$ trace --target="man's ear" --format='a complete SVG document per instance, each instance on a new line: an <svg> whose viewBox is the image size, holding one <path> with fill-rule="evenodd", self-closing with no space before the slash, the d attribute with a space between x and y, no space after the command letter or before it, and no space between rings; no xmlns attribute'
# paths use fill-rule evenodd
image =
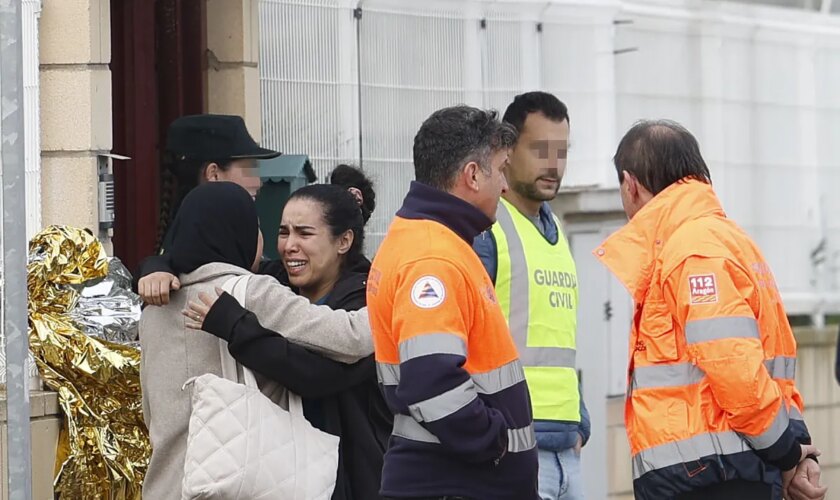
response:
<svg viewBox="0 0 840 500"><path fill-rule="evenodd" d="M632 200L636 200L639 195L639 184L637 179L634 175L624 169L622 172L625 181L624 183L626 187L628 194Z"/></svg>
<svg viewBox="0 0 840 500"><path fill-rule="evenodd" d="M462 175L466 184L469 188L471 190L476 192L480 190L480 183L478 178L481 173L480 171L480 167L477 162L471 161L464 166L462 170Z"/></svg>

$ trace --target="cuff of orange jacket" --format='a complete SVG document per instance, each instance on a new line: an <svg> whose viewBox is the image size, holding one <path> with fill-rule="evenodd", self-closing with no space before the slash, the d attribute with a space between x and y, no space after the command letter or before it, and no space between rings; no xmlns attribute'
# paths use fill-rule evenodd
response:
<svg viewBox="0 0 840 500"><path fill-rule="evenodd" d="M783 471L787 471L796 467L800 461L801 455L801 448L800 444L796 439L789 426L777 441L769 447L762 449L756 449L755 452L763 461L772 465Z"/></svg>
<svg viewBox="0 0 840 500"><path fill-rule="evenodd" d="M244 309L234 297L225 292L221 295L210 309L202 325L202 330L212 334L226 341L230 341L234 326L248 311Z"/></svg>
<svg viewBox="0 0 840 500"><path fill-rule="evenodd" d="M806 424L798 410L794 411L801 416L797 418L793 416L793 410L791 413L791 417L789 423L791 429L796 439L800 444L807 445L812 443L811 437Z"/></svg>

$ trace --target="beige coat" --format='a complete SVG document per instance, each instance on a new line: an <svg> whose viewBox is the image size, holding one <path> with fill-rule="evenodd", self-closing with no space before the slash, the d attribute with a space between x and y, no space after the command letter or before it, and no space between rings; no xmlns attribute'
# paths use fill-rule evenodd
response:
<svg viewBox="0 0 840 500"><path fill-rule="evenodd" d="M181 312L189 301L198 301L199 292L211 292L232 277L247 273L242 269L228 264L207 264L192 273L180 276L182 289L172 295L170 304L162 307L146 307L142 314L139 329L142 350L141 363L141 378L144 417L149 430L153 451L143 487L143 498L150 500L180 500L190 409L191 390L182 391L182 386L190 378L207 373L222 374L218 339L210 334L187 329ZM354 313L311 304L271 277L257 275L250 278L244 307L255 313L263 326L280 332L290 340L342 362L354 362L373 353L373 346L366 308ZM264 392L276 392L276 385L261 383Z"/></svg>

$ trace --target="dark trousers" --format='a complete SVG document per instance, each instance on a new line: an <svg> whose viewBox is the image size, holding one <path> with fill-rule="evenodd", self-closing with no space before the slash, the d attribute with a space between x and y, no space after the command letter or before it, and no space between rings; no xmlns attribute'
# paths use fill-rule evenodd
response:
<svg viewBox="0 0 840 500"><path fill-rule="evenodd" d="M684 493L676 497L674 500L772 500L773 494L771 485L762 483L752 482L737 479L721 483L688 493Z"/></svg>

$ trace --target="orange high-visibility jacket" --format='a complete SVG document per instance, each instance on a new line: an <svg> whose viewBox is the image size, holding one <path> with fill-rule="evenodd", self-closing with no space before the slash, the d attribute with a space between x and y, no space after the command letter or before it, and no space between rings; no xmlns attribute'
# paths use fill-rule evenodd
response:
<svg viewBox="0 0 840 500"><path fill-rule="evenodd" d="M463 199L414 181L374 259L367 286L367 302L374 343L379 381L388 406L394 414L394 426L384 459L381 495L388 497L440 497L452 495L485 500L534 500L537 496L537 452L530 400L524 371L489 277L471 245L475 237L493 223L488 217Z"/></svg>
<svg viewBox="0 0 840 500"><path fill-rule="evenodd" d="M653 198L631 221L595 250L595 255L624 283L636 303L630 342L630 356L625 421L633 458L634 487L637 498L664 499L735 477L770 484L780 485L779 468L786 470L795 466L800 456L799 443L811 443L803 418L803 401L794 384L796 345L773 275L756 245L742 229L726 217L710 185L694 180L685 180L672 185Z"/></svg>

